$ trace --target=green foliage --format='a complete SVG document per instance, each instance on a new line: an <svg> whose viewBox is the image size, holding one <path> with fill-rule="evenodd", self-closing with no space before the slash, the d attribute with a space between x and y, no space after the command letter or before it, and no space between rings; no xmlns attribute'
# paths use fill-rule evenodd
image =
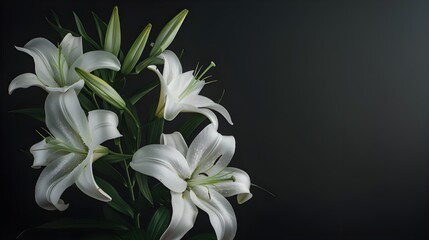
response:
<svg viewBox="0 0 429 240"><path fill-rule="evenodd" d="M165 207L162 206L157 209L149 223L146 234L146 239L149 240L158 240L167 227L170 221L171 215L170 210Z"/></svg>
<svg viewBox="0 0 429 240"><path fill-rule="evenodd" d="M129 218L134 218L134 214L133 210L130 205L126 202L112 185L106 181L100 178L96 177L96 181L100 188L104 190L112 199L111 201L107 202L108 205L119 212L120 212L125 215L131 217Z"/></svg>
<svg viewBox="0 0 429 240"><path fill-rule="evenodd" d="M43 108L24 108L26 109L21 109L13 110L9 111L12 113L16 113L26 115L34 119L38 120L42 122L45 122L45 113Z"/></svg>

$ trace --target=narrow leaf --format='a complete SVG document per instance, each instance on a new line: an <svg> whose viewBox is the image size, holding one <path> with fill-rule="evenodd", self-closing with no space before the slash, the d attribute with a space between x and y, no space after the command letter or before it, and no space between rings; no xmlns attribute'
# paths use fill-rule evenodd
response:
<svg viewBox="0 0 429 240"><path fill-rule="evenodd" d="M103 205L103 214L106 219L113 222L126 226L132 226L131 221L122 214L106 204L107 205Z"/></svg>
<svg viewBox="0 0 429 240"><path fill-rule="evenodd" d="M132 105L136 104L139 100L154 89L159 85L158 81L150 81L144 85L139 89L130 97L130 101Z"/></svg>
<svg viewBox="0 0 429 240"><path fill-rule="evenodd" d="M109 194L112 199L110 202L107 202L108 205L119 212L123 213L123 214L128 216L133 219L134 214L132 209L130 205L124 200L113 186L109 183L102 179L98 177L96 177L96 181L100 187L102 189L108 194Z"/></svg>
<svg viewBox="0 0 429 240"><path fill-rule="evenodd" d="M100 159L94 163L94 169L97 174L101 176L109 177L112 179L125 186L127 185L125 179L119 171L106 161L100 161Z"/></svg>
<svg viewBox="0 0 429 240"><path fill-rule="evenodd" d="M150 65L157 64L162 64L163 62L163 60L159 58L155 57L152 57L145 59L141 62L135 67L135 73L139 73L148 66Z"/></svg>
<svg viewBox="0 0 429 240"><path fill-rule="evenodd" d="M100 42L101 48L104 48L104 44L105 34L107 29L107 25L102 19L98 17L96 13L92 12L93 18L96 25L97 31L99 36L99 40Z"/></svg>
<svg viewBox="0 0 429 240"><path fill-rule="evenodd" d="M151 190L154 202L164 205L168 205L171 201L171 197L170 190L167 188L162 184L158 183L158 184L154 186Z"/></svg>
<svg viewBox="0 0 429 240"><path fill-rule="evenodd" d="M82 91L78 96L79 101L82 106L86 111L90 111L98 108L96 106Z"/></svg>
<svg viewBox="0 0 429 240"><path fill-rule="evenodd" d="M163 132L164 126L164 119L155 117L148 125L147 142L147 144L159 144L160 140L160 137Z"/></svg>
<svg viewBox="0 0 429 240"><path fill-rule="evenodd" d="M85 29L80 19L77 14L73 12L73 13L75 20L75 21L78 31L84 40L85 39L91 45L96 49L101 49L101 47L87 34Z"/></svg>
<svg viewBox="0 0 429 240"><path fill-rule="evenodd" d="M206 118L204 115L199 114L195 114L193 113L185 122L180 128L179 131L185 139L189 138L191 135L195 130Z"/></svg>
<svg viewBox="0 0 429 240"><path fill-rule="evenodd" d="M147 229L146 238L149 240L158 240L167 227L170 221L171 215L170 211L165 207L161 206L157 210L150 221Z"/></svg>
<svg viewBox="0 0 429 240"><path fill-rule="evenodd" d="M147 176L138 172L137 171L135 177L141 194L153 205L153 202L152 195L149 188Z"/></svg>
<svg viewBox="0 0 429 240"><path fill-rule="evenodd" d="M27 109L22 109L12 110L9 112L14 113L23 114L33 118L42 122L45 122L45 113L43 108L25 108Z"/></svg>
<svg viewBox="0 0 429 240"><path fill-rule="evenodd" d="M122 156L114 155L111 154L104 156L98 160L96 161L106 161L110 163L111 164L120 163L118 162L123 162L124 159L128 159L130 158L126 158Z"/></svg>

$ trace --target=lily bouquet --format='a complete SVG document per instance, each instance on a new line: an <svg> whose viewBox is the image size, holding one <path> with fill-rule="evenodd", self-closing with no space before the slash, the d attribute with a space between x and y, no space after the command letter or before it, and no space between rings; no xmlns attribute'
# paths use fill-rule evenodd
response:
<svg viewBox="0 0 429 240"><path fill-rule="evenodd" d="M225 197L236 196L238 203L243 203L253 197L249 190L251 183L247 172L228 166L235 152L235 140L233 136L224 136L219 133L216 111L232 125L231 116L223 106L200 94L201 90L207 83L207 71L216 65L212 62L205 69L197 65L195 71L183 71L179 58L176 54L168 49L189 11L183 10L170 20L161 30L152 44L148 44L152 25L148 24L126 52L121 42L121 30L118 8L115 7L108 23L93 13L99 41L88 35L79 17L74 15L78 31L74 32L62 26L57 16L49 23L62 37L61 43L57 45L44 38L34 38L18 50L26 53L34 59L35 73L24 73L13 79L9 86L9 94L20 88L39 87L47 92L44 108L17 110L44 122L46 126L38 132L42 139L31 147L30 151L34 159L32 168L42 169L35 187L35 201L42 209L65 211L70 204L79 204L62 199L63 192L75 185L84 194L104 204L104 218L94 221L69 222L64 221L48 223L42 226L60 228L78 227L106 229L111 233L102 239L181 239L194 225L199 209L207 213L215 234L201 234L191 239L234 239L238 223L233 208ZM140 79L133 82L138 90L132 94L125 94L123 90L128 78L148 70L154 73L152 80ZM164 132L164 121L173 121L182 112L193 112L188 119L173 132ZM149 109L144 113L139 113L136 104L143 99L153 103L153 109ZM193 140L188 139L206 118L211 122L200 131ZM159 91L159 98L153 100L145 98L150 91ZM149 49L146 58L142 56L145 48Z"/></svg>

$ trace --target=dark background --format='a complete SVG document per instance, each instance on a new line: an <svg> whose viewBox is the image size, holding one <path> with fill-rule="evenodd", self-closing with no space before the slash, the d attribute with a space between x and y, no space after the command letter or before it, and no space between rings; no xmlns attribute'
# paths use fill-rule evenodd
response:
<svg viewBox="0 0 429 240"><path fill-rule="evenodd" d="M203 93L215 99L226 89L222 103L231 113L235 126L230 126L220 117L220 132L236 136L237 148L232 165L247 171L255 183L273 192L275 197L253 187L254 198L242 206L234 206L239 224L237 239L427 239L429 233L429 1L284 1L280 2L218 1L130 1L118 3L111 1L37 1L31 2L3 1L1 9L1 41L2 53L1 110L2 118L1 171L2 225L1 236L14 238L24 229L61 217L97 214L97 202L74 189L67 190L63 197L71 205L66 212L49 212L38 207L34 200L34 185L40 172L30 168L32 160L18 150L28 148L41 139L33 129L40 129L41 123L7 112L12 109L42 106L46 94L38 89L17 90L11 97L7 93L7 85L18 74L35 71L31 57L14 49L14 45L22 46L32 38L41 36L60 43L60 38L44 21L52 9L58 13L65 26L74 29L72 9L79 14L90 32L95 33L90 11L94 11L107 20L114 5L119 4L124 46L129 47L133 40L149 21L154 25L153 33L158 33L163 24L183 8L188 8L190 12L178 36L171 47L176 53L185 48L183 60L184 70L193 69L197 61L207 65L211 59L219 66L211 72L219 82L207 86ZM200 212L196 231L212 231L204 213Z"/></svg>

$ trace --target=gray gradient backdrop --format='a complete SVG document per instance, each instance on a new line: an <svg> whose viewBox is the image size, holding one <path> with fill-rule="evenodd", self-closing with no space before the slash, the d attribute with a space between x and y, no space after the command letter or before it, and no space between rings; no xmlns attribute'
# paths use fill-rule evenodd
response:
<svg viewBox="0 0 429 240"><path fill-rule="evenodd" d="M424 239L429 236L429 95L429 1L284 1L280 2L218 1L129 1L119 3L112 1L39 1L31 3L8 1L2 3L1 68L1 137L1 196L3 203L0 216L6 223L2 225L1 236L13 238L25 228L64 216L95 215L99 213L97 202L74 189L68 190L63 198L72 204L66 212L50 212L40 209L34 201L34 185L40 172L30 168L32 160L18 150L27 149L40 138L33 130L41 127L39 123L22 116L10 115L8 111L18 108L42 106L45 95L40 89L17 90L11 97L7 93L7 85L18 74L33 71L32 58L15 50L13 45L22 46L32 38L42 36L58 43L60 39L44 20L52 8L58 13L66 26L73 27L72 9L80 15L88 28L93 32L90 9L107 20L114 5L118 3L125 43L128 47L149 20L154 26L154 32L158 32L165 22L182 8L188 8L190 13L171 49L177 52L184 48L184 69L192 69L197 61L206 64L212 59L218 66L212 73L219 82L207 86L203 93L215 99L226 89L223 104L231 114L236 125L230 126L221 118L220 132L236 136L237 150L231 165L247 170L254 182L276 194L274 198L253 187L254 199L241 206L234 204L239 224L237 239ZM211 231L206 215L201 211L195 232ZM53 239L60 239L61 232L55 232ZM130 83L138 85L144 79L137 79ZM38 238L28 235L25 239Z"/></svg>

